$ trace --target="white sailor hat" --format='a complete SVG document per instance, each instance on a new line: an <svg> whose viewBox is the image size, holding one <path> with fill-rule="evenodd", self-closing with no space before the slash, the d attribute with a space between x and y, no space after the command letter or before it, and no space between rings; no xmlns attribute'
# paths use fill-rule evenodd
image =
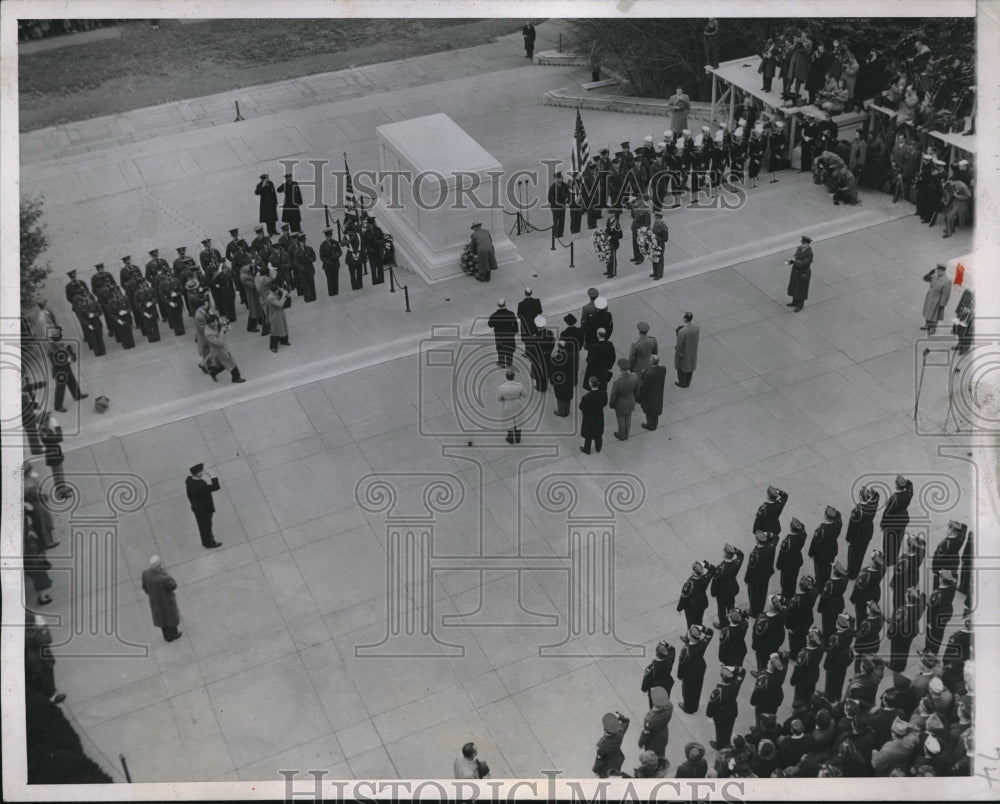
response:
<svg viewBox="0 0 1000 804"><path fill-rule="evenodd" d="M702 147L704 139L702 134L699 134L694 137L694 144L696 148Z"/></svg>
<svg viewBox="0 0 1000 804"><path fill-rule="evenodd" d="M692 136L691 135L691 131L688 129L683 129L682 131L682 135L686 137Z"/></svg>
<svg viewBox="0 0 1000 804"><path fill-rule="evenodd" d="M734 132L734 136L737 138L742 138L744 135L744 130L742 127L738 127Z"/></svg>
<svg viewBox="0 0 1000 804"><path fill-rule="evenodd" d="M652 135L646 135L644 138L644 142L651 143L652 143L653 139Z"/></svg>
<svg viewBox="0 0 1000 804"><path fill-rule="evenodd" d="M724 130L720 129L715 132L714 138L715 143L722 143L724 138Z"/></svg>

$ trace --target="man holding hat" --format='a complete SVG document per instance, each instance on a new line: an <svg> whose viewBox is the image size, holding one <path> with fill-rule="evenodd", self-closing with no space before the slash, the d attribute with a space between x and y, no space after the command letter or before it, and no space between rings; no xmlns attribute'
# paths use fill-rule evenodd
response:
<svg viewBox="0 0 1000 804"><path fill-rule="evenodd" d="M697 625L691 625L681 639L684 644L678 660L677 678L682 682L683 702L680 707L686 714L694 714L698 711L706 667L704 655L713 635L712 629Z"/></svg>
<svg viewBox="0 0 1000 804"><path fill-rule="evenodd" d="M875 515L879 506L880 496L877 490L870 486L863 486L859 492L859 500L850 515L845 538L848 548L847 572L850 579L857 579L862 563L873 534Z"/></svg>
<svg viewBox="0 0 1000 804"><path fill-rule="evenodd" d="M277 208L277 195L274 185L270 180L267 173L262 173L255 189L255 195L260 196L258 220L266 225L269 233L273 235L277 233L276 224L278 219Z"/></svg>
<svg viewBox="0 0 1000 804"><path fill-rule="evenodd" d="M891 566L895 564L902 544L903 536L909 523L908 506L912 498L914 491L912 482L901 475L897 475L894 482L895 490L888 500L879 524L883 534L883 551L886 565Z"/></svg>
<svg viewBox="0 0 1000 804"><path fill-rule="evenodd" d="M686 627L690 628L693 624L702 625L704 613L708 606L707 588L711 578L709 571L711 565L706 561L695 561L692 566L692 573L683 585L677 607L677 611L685 613Z"/></svg>
<svg viewBox="0 0 1000 804"><path fill-rule="evenodd" d="M929 597L927 613L925 647L925 651L937 655L942 645L944 633L948 626L953 614L953 602L956 591L957 577L952 569L944 569L939 572L939 586Z"/></svg>
<svg viewBox="0 0 1000 804"><path fill-rule="evenodd" d="M516 343L515 338L518 332L518 321L516 315L507 308L505 298L498 299L497 308L489 317L487 323L489 328L493 330L497 355L497 366L508 368L512 366L513 356L516 350Z"/></svg>
<svg viewBox="0 0 1000 804"><path fill-rule="evenodd" d="M557 171L554 176L554 180L549 188L547 198L552 216L552 230L555 238L561 238L564 232L566 208L569 201L569 189L563 178L562 172Z"/></svg>
<svg viewBox="0 0 1000 804"><path fill-rule="evenodd" d="M780 574L781 595L789 600L795 593L797 577L804 560L802 554L807 537L804 524L794 516L790 523L790 530L780 544L775 565Z"/></svg>
<svg viewBox="0 0 1000 804"><path fill-rule="evenodd" d="M798 582L798 591L788 599L785 622L785 626L788 632L790 653L794 656L806 645L807 636L813 626L814 620L814 614L813 610L817 596L814 578L809 575L803 575Z"/></svg>
<svg viewBox="0 0 1000 804"><path fill-rule="evenodd" d="M614 433L615 437L622 441L627 440L630 432L631 419L636 403L636 392L638 385L638 376L630 370L630 361L623 358L617 362L620 373L612 385L609 396L609 407L615 411L617 422L617 429Z"/></svg>
<svg viewBox="0 0 1000 804"><path fill-rule="evenodd" d="M745 668L739 667L723 666L720 671L720 682L710 695L706 708L706 715L712 719L715 725L715 740L710 741L710 745L713 749L721 750L729 746L733 729L738 713L737 697L746 673Z"/></svg>
<svg viewBox="0 0 1000 804"><path fill-rule="evenodd" d="M661 757L665 756L665 749L669 740L669 723L672 717L673 707L669 699L669 693L664 687L654 686L649 691L651 706L644 719L643 728L638 740L639 747L652 752Z"/></svg>
<svg viewBox="0 0 1000 804"><path fill-rule="evenodd" d="M811 627L808 632L805 646L797 653L790 680L794 690L794 702L799 703L807 703L811 700L819 679L824 650L824 641L819 627Z"/></svg>
<svg viewBox="0 0 1000 804"><path fill-rule="evenodd" d="M817 609L822 618L822 627L825 638L829 638L835 630L836 624L836 618L845 610L845 603L844 599L849 581L846 571L841 562L836 561L832 568L832 577L827 580L821 589L819 603Z"/></svg>
<svg viewBox="0 0 1000 804"><path fill-rule="evenodd" d="M811 238L803 234L800 245L791 259L785 262L791 267L787 293L793 300L785 306L794 307L794 312L799 312L803 307L805 301L808 297L808 292L811 276L811 265L813 261L813 252L811 248Z"/></svg>
<svg viewBox="0 0 1000 804"><path fill-rule="evenodd" d="M190 474L185 481L186 493L197 523L202 544L206 548L215 548L221 546L221 542L216 541L212 532L212 520L215 509L212 494L220 489L219 479L204 472L204 463L199 463L190 467ZM206 481L206 477L210 479L210 483Z"/></svg>
<svg viewBox="0 0 1000 804"><path fill-rule="evenodd" d="M923 280L929 283L929 287L925 296L922 313L926 324L920 329L927 332L931 336L935 334L937 324L944 318L944 311L950 297L952 281L947 275L945 265L938 263L933 270L924 275Z"/></svg>
<svg viewBox="0 0 1000 804"><path fill-rule="evenodd" d="M823 665L826 672L825 687L824 694L828 701L840 701L847 670L850 666L853 658L852 645L854 634L854 626L853 617L846 613L840 613L835 620L836 630L826 641L826 654Z"/></svg>
<svg viewBox="0 0 1000 804"><path fill-rule="evenodd" d="M657 428L659 416L663 413L663 392L665 384L666 368L660 365L658 354L652 354L650 358L650 366L639 375L639 385L637 391L637 398L645 415L645 421L641 423L641 428L652 431Z"/></svg>
<svg viewBox="0 0 1000 804"><path fill-rule="evenodd" d="M767 487L765 500L757 509L752 529L755 534L760 530L777 536L781 530L780 517L788 499L788 494L772 485Z"/></svg>
<svg viewBox="0 0 1000 804"><path fill-rule="evenodd" d="M724 622L729 611L735 607L736 597L739 592L738 574L744 560L744 554L742 550L727 542L724 546L724 560L714 568L714 576L711 583L710 592L717 602L718 622Z"/></svg>
<svg viewBox="0 0 1000 804"><path fill-rule="evenodd" d="M769 580L774 572L774 557L778 539L778 535L761 530L755 532L756 543L748 559L744 580L747 585L750 604L749 607L750 617L758 618L764 608Z"/></svg>
<svg viewBox="0 0 1000 804"><path fill-rule="evenodd" d="M490 232L482 228L482 222L476 222L471 225L472 233L470 241L472 253L476 256L477 264L476 278L480 281L490 281L492 271L497 269L494 246Z"/></svg>
<svg viewBox="0 0 1000 804"><path fill-rule="evenodd" d="M842 521L839 511L833 507L828 505L824 511L824 520L814 532L808 554L814 561L814 573L818 588L822 590L831 573L833 562L838 552L837 540L842 529Z"/></svg>
<svg viewBox="0 0 1000 804"><path fill-rule="evenodd" d="M650 707L654 707L652 689L656 687L664 689L669 697L674 685L674 680L671 673L674 665L676 650L663 639L656 647L654 660L646 667L642 678L641 691L647 692Z"/></svg>
<svg viewBox="0 0 1000 804"><path fill-rule="evenodd" d="M884 556L881 551L876 549L872 553L869 565L860 572L855 581L849 600L855 605L857 622L861 622L866 616L867 610L867 602L872 601L879 602L881 591L881 585L885 572Z"/></svg>

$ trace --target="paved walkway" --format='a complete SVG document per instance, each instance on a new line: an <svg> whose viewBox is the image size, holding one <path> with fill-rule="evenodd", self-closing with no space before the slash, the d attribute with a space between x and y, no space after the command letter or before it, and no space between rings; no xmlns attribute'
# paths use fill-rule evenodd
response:
<svg viewBox="0 0 1000 804"><path fill-rule="evenodd" d="M638 684L650 650L663 637L680 648L676 599L693 559L717 560L727 539L750 550L750 522L769 482L790 492L784 521L798 515L811 530L829 502L848 514L855 485L869 473L885 484L900 470L916 480L919 505L931 505L934 482L954 483L944 504L919 513L933 547L950 517L974 522L970 463L938 455L966 438L940 435L950 368L928 367L917 428L912 419L925 267L971 249L967 232L947 242L882 196L866 195L862 208L835 207L806 177L787 173L736 211L672 211L669 280L655 285L624 260L620 279L600 285L611 299L617 349L624 352L640 319L649 322L669 363L673 329L691 309L702 327L698 369L689 390L668 385L660 429L617 442L586 458L578 452L574 425L551 415L552 399L538 400L538 417L521 447L508 447L498 431L469 429L467 416L497 416L490 401L500 380L488 344L452 344L453 368L411 352L433 324L460 324L463 336L478 329L501 292L513 301L530 281L554 325L600 277L584 237L577 238L576 269L539 234L517 239L524 262L484 289L464 278L426 288L410 275L415 314L384 288L292 308L292 348L274 358L257 337L238 338L233 348L250 381L239 388L210 386L194 365L188 337L83 361L84 385L112 396L112 411L100 422L85 413L81 437L69 440L65 469L82 494L72 521L104 514L116 472L139 476L149 491L144 504L118 518L115 574L90 583L114 595L70 598L68 573L56 571L51 614L66 618L52 632L58 644L81 611L114 611L120 653L149 644L147 657L74 660L80 647L107 652L108 644L79 634L58 651L57 682L88 751L113 775L124 752L135 781L279 780L278 769L326 768L333 778L447 777L459 745L474 739L497 777L538 776L544 768L587 778L603 712L616 709L632 717L625 767L638 762L634 743L647 704ZM566 80L551 69L526 65L349 99L330 100L241 123L167 132L151 139L48 157L28 147L22 177L26 190L47 192L53 264L79 267L157 246L164 252L254 221L253 178L279 157L348 151L354 168L375 164L374 126L428 111L446 111L510 169L567 151L574 112L540 105L541 92ZM613 518L613 622L618 640L645 648L646 657L610 658L583 637L566 641L573 658L542 657L538 648L565 640L571 617L569 515L539 490L554 480L576 486L585 504L599 500L602 481L626 474L640 479L645 502ZM387 559L397 544L392 518L419 516L428 500L439 507L433 523L432 577L414 580L400 604L463 654L436 658L364 658L357 648L381 643L387 634ZM178 581L184 637L168 646L152 628L138 575L156 552ZM215 521L220 550L202 550L183 491L185 470L199 459L222 478ZM799 315L785 308L786 257L803 229L815 234L817 257L809 302ZM646 121L596 113L585 118L593 144L641 138ZM709 744L710 722L674 709L668 756L675 767L689 738ZM370 472L384 475L397 507L380 512L378 492L359 497L355 485ZM428 472L440 474L459 496L427 492ZM739 730L750 725L750 679L741 692ZM719 673L712 645L703 704ZM322 213L309 212L305 231L317 236ZM593 613L599 587L577 599ZM50 558L71 555L69 541Z"/></svg>

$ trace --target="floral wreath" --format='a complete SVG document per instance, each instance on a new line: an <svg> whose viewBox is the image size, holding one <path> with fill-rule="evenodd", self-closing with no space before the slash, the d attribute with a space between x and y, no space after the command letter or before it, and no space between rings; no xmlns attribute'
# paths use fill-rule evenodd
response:
<svg viewBox="0 0 1000 804"><path fill-rule="evenodd" d="M462 270L467 273L475 273L477 266L477 260L476 256L473 252L471 243L467 243L465 246L461 256L460 263Z"/></svg>
<svg viewBox="0 0 1000 804"><path fill-rule="evenodd" d="M658 261L662 255L662 248L659 243L658 239L653 233L649 227L643 226L637 230L636 239L637 243L642 254L654 262Z"/></svg>
<svg viewBox="0 0 1000 804"><path fill-rule="evenodd" d="M612 251L610 243L610 239L606 231L602 229L595 229L593 236L593 244L595 252L598 258L603 264L607 264L612 258Z"/></svg>
<svg viewBox="0 0 1000 804"><path fill-rule="evenodd" d="M383 234L382 252L383 260L389 257L393 254L394 248L394 240L392 235L387 232Z"/></svg>

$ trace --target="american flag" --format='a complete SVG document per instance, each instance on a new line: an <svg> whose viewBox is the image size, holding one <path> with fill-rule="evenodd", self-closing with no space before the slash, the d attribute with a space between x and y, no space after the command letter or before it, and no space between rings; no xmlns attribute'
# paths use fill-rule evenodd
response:
<svg viewBox="0 0 1000 804"><path fill-rule="evenodd" d="M585 169L590 160L590 155L589 146L579 109L577 109L573 148L571 155L571 169L579 174Z"/></svg>
<svg viewBox="0 0 1000 804"><path fill-rule="evenodd" d="M354 191L353 184L345 153L344 158L346 181L345 197L344 201L345 211L345 217L351 217L358 218L358 209L357 200Z"/></svg>

